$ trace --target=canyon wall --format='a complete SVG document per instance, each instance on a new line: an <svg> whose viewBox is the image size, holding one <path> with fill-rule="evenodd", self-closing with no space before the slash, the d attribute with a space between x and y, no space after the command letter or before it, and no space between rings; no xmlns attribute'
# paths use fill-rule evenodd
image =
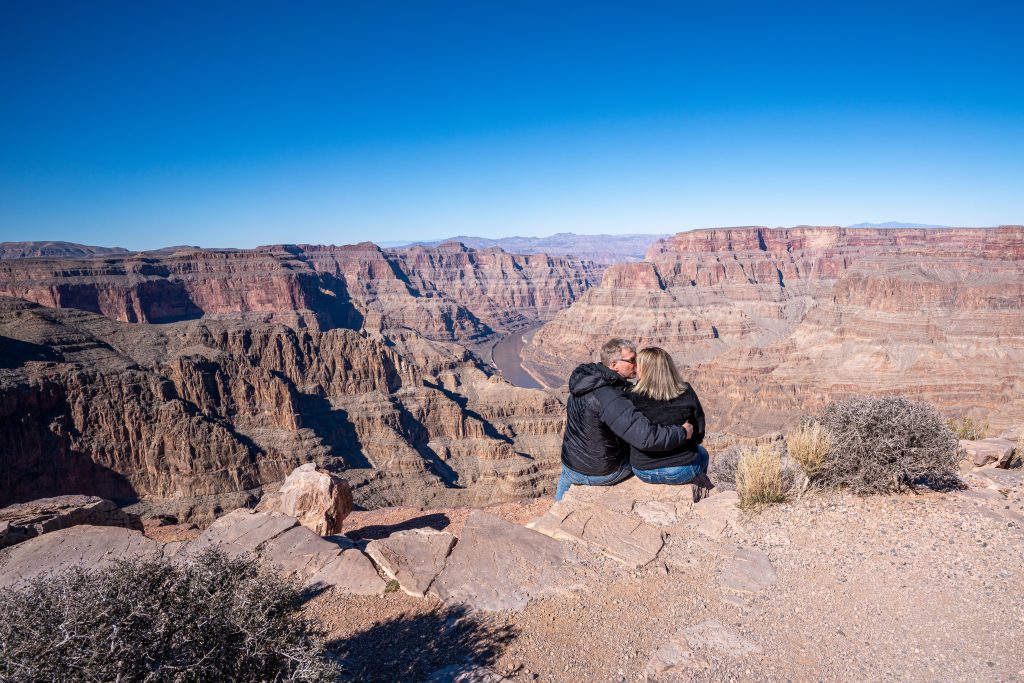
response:
<svg viewBox="0 0 1024 683"><path fill-rule="evenodd" d="M22 300L4 299L0 301L0 505L56 494L89 493L123 501L146 500L185 518L205 519L239 504L264 484L279 481L298 464L310 461L341 471L353 482L357 503L369 507L391 504L471 504L540 494L553 480L562 420L560 401L544 392L515 388L482 370L477 359L460 346L427 340L410 330L395 340L369 338L349 329L319 331L251 321L197 320L156 326L122 323L79 310L45 308Z"/></svg>
<svg viewBox="0 0 1024 683"><path fill-rule="evenodd" d="M569 257L513 256L493 248L479 253L457 244L385 251L369 243L344 246L279 245L247 250L200 250L195 248L78 259L54 258L17 259L0 262L0 295L26 299L48 307L77 308L125 322L163 323L194 319L236 319L282 323L298 329L324 330L342 328L382 333L396 329L411 329L428 338L446 341L474 342L545 319L566 306L600 279L600 269L594 264Z"/></svg>
<svg viewBox="0 0 1024 683"><path fill-rule="evenodd" d="M999 425L1019 420L1024 397L1024 226L988 229L851 229L824 227L715 229L681 233L651 245L644 263L609 266L600 286L591 290L538 331L524 350L525 361L547 375L565 377L575 363L592 359L599 345L614 335L669 349L710 408L713 429L745 436L778 429L834 398L852 394L900 393L934 402L950 414L969 414Z"/></svg>

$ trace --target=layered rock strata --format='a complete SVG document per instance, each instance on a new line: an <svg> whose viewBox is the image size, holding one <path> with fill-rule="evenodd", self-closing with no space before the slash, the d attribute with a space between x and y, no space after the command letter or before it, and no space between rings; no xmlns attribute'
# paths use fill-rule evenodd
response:
<svg viewBox="0 0 1024 683"><path fill-rule="evenodd" d="M354 488L355 504L371 507L390 504L471 504L537 494L553 480L561 422L560 401L542 392L515 388L492 376L462 346L426 340L410 331L391 339L375 339L347 329L318 331L257 322L204 320L156 326L121 323L78 310L44 308L21 300L0 301L0 504L59 494L84 493L124 501L143 499L182 519L207 520L252 498L263 485L280 480L305 461L342 472Z"/></svg>
<svg viewBox="0 0 1024 683"><path fill-rule="evenodd" d="M521 327L544 320L571 303L601 277L596 265L570 257L516 256L494 249L477 252L458 244L385 251L369 242L350 246L280 245L247 250L204 250L191 248L138 254L109 254L102 258L33 258L4 261L0 266L0 295L21 298L47 306L87 310L118 321L160 323L202 318L236 318L264 322L278 322L300 329L326 330L340 328L381 332L409 328L428 338L445 341L475 341L511 327Z"/></svg>
<svg viewBox="0 0 1024 683"><path fill-rule="evenodd" d="M803 227L788 229L746 228L685 232L653 244L644 263L611 266L600 284L538 331L524 350L527 365L537 367L539 376L565 376L575 363L592 359L601 342L614 335L670 349L708 406L712 429L750 436L780 428L803 413L817 410L829 400L847 395L899 393L936 403L949 413L984 416L997 427L1012 423L1024 404L1024 226L986 229L858 229Z"/></svg>

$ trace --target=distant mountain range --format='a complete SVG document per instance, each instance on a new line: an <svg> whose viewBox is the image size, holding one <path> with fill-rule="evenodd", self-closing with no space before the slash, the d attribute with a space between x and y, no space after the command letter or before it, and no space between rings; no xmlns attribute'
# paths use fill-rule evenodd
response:
<svg viewBox="0 0 1024 683"><path fill-rule="evenodd" d="M106 247L85 245L60 241L23 241L21 242L0 242L0 260L26 258L44 257L55 258L85 258L129 254L128 250L118 247Z"/></svg>
<svg viewBox="0 0 1024 683"><path fill-rule="evenodd" d="M845 227L854 228L946 228L951 226L928 224L899 222L895 221L890 221L886 222L878 223L865 222Z"/></svg>
<svg viewBox="0 0 1024 683"><path fill-rule="evenodd" d="M559 233L554 235L542 237L528 237L516 236L496 239L468 236L457 236L441 240L410 242L401 245L393 244L388 246L435 246L444 242L457 241L471 248L480 249L498 247L509 253L518 254L532 254L541 253L560 256L570 255L604 264L641 261L644 257L647 247L657 240L668 235L654 234L581 235L572 233Z"/></svg>

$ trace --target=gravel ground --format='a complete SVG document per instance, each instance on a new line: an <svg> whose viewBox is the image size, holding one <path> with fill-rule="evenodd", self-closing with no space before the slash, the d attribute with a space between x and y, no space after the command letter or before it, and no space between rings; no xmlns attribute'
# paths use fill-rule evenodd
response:
<svg viewBox="0 0 1024 683"><path fill-rule="evenodd" d="M418 681L442 666L471 658L517 680L566 681L640 681L651 653L678 630L713 618L762 647L764 652L736 658L708 656L709 667L691 672L679 680L806 681L833 680L1024 681L1024 527L995 513L995 503L981 504L958 493L928 494L863 498L838 494L816 494L742 518L741 529L721 540L757 548L769 554L780 579L774 586L747 597L719 588L715 573L723 562L695 537L673 537L687 561L650 565L636 572L585 548L578 548L579 562L572 567L583 588L565 596L536 601L520 612L469 616L398 592L370 598L354 598L327 593L312 600L307 609L323 621L346 664L350 681ZM346 521L346 532L358 537L360 530L395 526L425 515L447 515L448 529L457 533L468 511L390 510ZM492 506L489 510L518 523L542 513L552 502L549 498ZM1014 511L1023 510L1019 484L1001 506Z"/></svg>

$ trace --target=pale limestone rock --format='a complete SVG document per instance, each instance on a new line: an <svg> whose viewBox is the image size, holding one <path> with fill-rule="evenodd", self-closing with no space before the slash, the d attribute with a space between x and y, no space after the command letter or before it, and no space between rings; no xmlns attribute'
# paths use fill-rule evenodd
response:
<svg viewBox="0 0 1024 683"><path fill-rule="evenodd" d="M575 486L544 515L528 523L528 527L560 540L572 540L594 546L610 557L633 567L643 566L656 559L664 544L664 533L649 521L666 523L687 514L692 506L692 487L688 485L676 486L646 484L635 478L611 487L597 487Z"/></svg>
<svg viewBox="0 0 1024 683"><path fill-rule="evenodd" d="M319 469L314 463L308 463L295 468L284 481L277 493L263 499L257 509L280 512L296 518L302 525L323 536L341 533L343 520L351 513L353 505L352 491L347 481L336 474Z"/></svg>
<svg viewBox="0 0 1024 683"><path fill-rule="evenodd" d="M207 548L216 548L230 555L236 555L248 552L255 552L259 546L282 533L299 525L297 519L278 512L261 512L240 508L218 519L198 537L183 551L186 556L193 556Z"/></svg>
<svg viewBox="0 0 1024 683"><path fill-rule="evenodd" d="M324 565L306 582L309 587L327 586L343 593L359 595L370 595L382 593L386 585L384 581L377 572L369 558L356 549L347 549Z"/></svg>
<svg viewBox="0 0 1024 683"><path fill-rule="evenodd" d="M700 533L711 538L720 538L728 526L737 527L739 514L738 505L738 496L735 491L724 491L710 496L693 505L692 510L693 514L689 521L689 525Z"/></svg>
<svg viewBox="0 0 1024 683"><path fill-rule="evenodd" d="M308 586L331 587L344 593L369 594L382 592L385 585L369 560L359 551L318 535L300 524L293 518L278 512L261 512L244 509L238 509L219 519L199 537L174 554L175 561L185 562L208 548L216 548L230 555L253 553L279 569L286 576L293 576Z"/></svg>
<svg viewBox="0 0 1024 683"><path fill-rule="evenodd" d="M416 529L394 533L387 538L371 541L366 548L366 553L386 575L398 581L403 591L410 595L421 597L425 595L431 584L444 568L445 561L456 541L456 537L448 532L425 529Z"/></svg>
<svg viewBox="0 0 1024 683"><path fill-rule="evenodd" d="M646 522L653 525L661 527L670 526L678 522L679 518L677 513L675 504L671 502L661 501L641 501L636 504L634 509L638 516Z"/></svg>
<svg viewBox="0 0 1024 683"><path fill-rule="evenodd" d="M961 439L959 443L962 450L975 466L979 467L991 464L1000 468L1008 467L1013 455L1016 444L1012 441L1000 438L989 438L975 441Z"/></svg>
<svg viewBox="0 0 1024 683"><path fill-rule="evenodd" d="M759 654L764 651L760 646L717 621L709 620L680 630L672 638L653 653L645 671L645 679L651 683L658 681L690 680L691 672L708 667L708 660L703 653L707 652L717 657L740 657L752 654Z"/></svg>
<svg viewBox="0 0 1024 683"><path fill-rule="evenodd" d="M704 649L711 650L724 655L733 657L751 654L759 654L764 651L760 646L717 621L709 620L687 628L683 630L687 643L694 649Z"/></svg>
<svg viewBox="0 0 1024 683"><path fill-rule="evenodd" d="M119 527L83 525L62 529L36 537L0 552L0 587L15 587L42 575L56 573L76 567L88 570L103 568L119 560L157 560L162 557L161 544L146 537L140 532Z"/></svg>
<svg viewBox="0 0 1024 683"><path fill-rule="evenodd" d="M777 575L773 566L766 554L753 548L737 548L732 557L719 572L719 583L723 587L742 592L752 593L757 592L777 583Z"/></svg>
<svg viewBox="0 0 1024 683"><path fill-rule="evenodd" d="M494 515L478 510L470 513L459 541L449 557L444 570L432 584L430 591L447 604L464 604L473 609L492 611L508 609L522 610L532 598L564 593L575 587L566 567L567 562L575 559L572 549L567 545L524 527L509 523Z"/></svg>
<svg viewBox="0 0 1024 683"><path fill-rule="evenodd" d="M61 529L84 524L96 526L115 526L142 531L142 525L137 516L126 514L112 501L92 496L69 495L40 499L0 509L0 549L35 537Z"/></svg>

